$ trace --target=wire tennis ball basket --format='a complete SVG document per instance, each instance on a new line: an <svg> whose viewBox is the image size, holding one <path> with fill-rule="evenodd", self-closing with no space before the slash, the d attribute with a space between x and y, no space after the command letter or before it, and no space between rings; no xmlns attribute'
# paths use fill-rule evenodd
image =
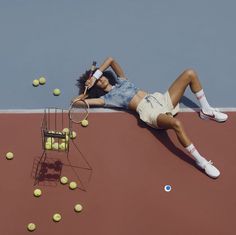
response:
<svg viewBox="0 0 236 235"><path fill-rule="evenodd" d="M70 140L70 136L72 132L71 129L71 122L67 119L68 120L65 119L67 111L59 108L46 108L44 111L44 115L42 125L41 127L42 145L43 150L48 151L53 151L64 152L68 153L69 152Z"/></svg>
<svg viewBox="0 0 236 235"><path fill-rule="evenodd" d="M60 108L45 108L44 111L41 127L41 137L43 153L34 163L33 166L32 175L35 180L34 185L44 183L49 185L53 185L54 183L59 182L63 166L71 168L79 183L78 188L86 192L86 187L84 184L84 178L82 181L81 177L82 171L89 171L88 181L85 182L89 182L92 172L92 168L83 153L78 146L78 144L74 140L77 135L73 136L72 125L74 124L68 116L68 111ZM77 159L77 163L75 163L75 156ZM71 155L71 161L69 155ZM62 157L66 155L66 158Z"/></svg>

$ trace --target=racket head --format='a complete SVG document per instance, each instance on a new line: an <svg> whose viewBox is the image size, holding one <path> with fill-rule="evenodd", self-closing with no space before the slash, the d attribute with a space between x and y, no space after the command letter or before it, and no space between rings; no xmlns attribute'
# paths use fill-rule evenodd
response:
<svg viewBox="0 0 236 235"><path fill-rule="evenodd" d="M77 124L80 124L83 120L88 118L89 112L89 106L88 102L84 99L80 98L76 99L71 103L71 104L68 115L69 115L69 119L73 122Z"/></svg>

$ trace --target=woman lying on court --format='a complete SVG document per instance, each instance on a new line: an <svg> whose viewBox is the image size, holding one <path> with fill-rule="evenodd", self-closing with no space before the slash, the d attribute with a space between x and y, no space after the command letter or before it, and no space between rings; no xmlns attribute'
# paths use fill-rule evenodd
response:
<svg viewBox="0 0 236 235"><path fill-rule="evenodd" d="M113 58L109 57L104 62L99 68L95 70L91 78L88 79L90 71L86 71L77 81L77 85L79 88L79 94L83 95L86 86L88 86L87 96L85 98L90 106L97 106L112 107L128 109L135 111L139 114L140 119L150 126L157 129L172 129L176 132L177 137L181 144L192 156L195 159L197 166L204 170L207 175L213 178L217 178L220 174L219 170L213 165L212 161L208 161L202 156L199 153L187 135L183 127L183 125L175 116L179 110L179 102L184 93L185 90L189 85L191 90L195 95L201 106L200 117L203 119L211 119L220 122L226 121L228 117L227 114L222 113L210 106L207 100L197 75L195 71L191 69L186 70L178 77L164 94L156 92L151 94L137 88L127 79L121 67ZM116 77L112 72L107 70L110 66L115 73ZM79 102L75 105L79 106Z"/></svg>

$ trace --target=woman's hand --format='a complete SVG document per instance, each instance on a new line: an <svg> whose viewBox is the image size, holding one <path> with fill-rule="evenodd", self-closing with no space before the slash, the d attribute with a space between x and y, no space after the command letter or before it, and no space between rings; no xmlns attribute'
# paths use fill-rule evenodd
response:
<svg viewBox="0 0 236 235"><path fill-rule="evenodd" d="M96 82L96 78L92 76L91 78L87 80L85 84L88 88L89 89L94 86L95 82Z"/></svg>

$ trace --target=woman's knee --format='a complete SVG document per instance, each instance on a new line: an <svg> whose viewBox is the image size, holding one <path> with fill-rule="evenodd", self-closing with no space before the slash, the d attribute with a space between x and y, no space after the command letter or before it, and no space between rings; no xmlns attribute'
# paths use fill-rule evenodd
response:
<svg viewBox="0 0 236 235"><path fill-rule="evenodd" d="M188 68L190 69L186 69L184 72L186 76L186 78L190 80L191 81L193 79L197 78L197 73L194 69Z"/></svg>
<svg viewBox="0 0 236 235"><path fill-rule="evenodd" d="M182 122L179 120L175 118L173 118L172 123L172 128L176 131L181 131L182 127Z"/></svg>

